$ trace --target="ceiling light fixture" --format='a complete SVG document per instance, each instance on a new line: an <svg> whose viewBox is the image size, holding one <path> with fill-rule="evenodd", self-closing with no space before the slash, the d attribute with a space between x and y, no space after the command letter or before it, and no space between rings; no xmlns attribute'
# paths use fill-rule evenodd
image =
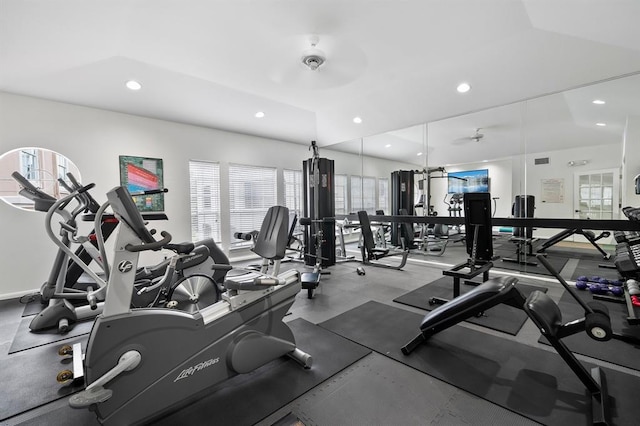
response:
<svg viewBox="0 0 640 426"><path fill-rule="evenodd" d="M261 111L257 112L255 114L256 119L257 118L261 118L265 117L265 113Z"/></svg>
<svg viewBox="0 0 640 426"><path fill-rule="evenodd" d="M362 122L362 118L360 117L354 117L353 120L353 122L357 124L361 124Z"/></svg>
<svg viewBox="0 0 640 426"><path fill-rule="evenodd" d="M570 161L566 164L570 167L581 166L587 165L589 161L587 160L573 160L571 161Z"/></svg>
<svg viewBox="0 0 640 426"><path fill-rule="evenodd" d="M142 87L142 85L138 82L134 80L130 80L126 82L126 87L131 90L134 91L140 90Z"/></svg>
<svg viewBox="0 0 640 426"><path fill-rule="evenodd" d="M598 99L594 100L593 99L592 103L598 105L602 105L606 103L605 101Z"/></svg>
<svg viewBox="0 0 640 426"><path fill-rule="evenodd" d="M420 156L424 153L420 152L416 154L418 155L416 156Z"/></svg>
<svg viewBox="0 0 640 426"><path fill-rule="evenodd" d="M468 92L471 88L471 86L467 83L465 82L458 85L456 90L460 93L464 93Z"/></svg>
<svg viewBox="0 0 640 426"><path fill-rule="evenodd" d="M391 144L387 144L386 143L385 148L390 148L391 146Z"/></svg>
<svg viewBox="0 0 640 426"><path fill-rule="evenodd" d="M607 126L606 125L606 123L600 122L596 123L596 126L603 127Z"/></svg>

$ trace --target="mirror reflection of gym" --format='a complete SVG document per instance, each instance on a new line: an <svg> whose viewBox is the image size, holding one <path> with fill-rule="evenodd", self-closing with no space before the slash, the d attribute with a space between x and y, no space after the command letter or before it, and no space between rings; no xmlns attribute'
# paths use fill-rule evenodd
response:
<svg viewBox="0 0 640 426"><path fill-rule="evenodd" d="M48 149L33 147L25 147L12 150L0 155L0 199L14 207L29 211L34 211L34 202L20 194L21 187L16 180L11 177L12 173L17 172L42 191L56 198L68 195L68 191L59 183L58 178L66 179L67 173L71 173L80 179L80 173L76 165L64 155Z"/></svg>

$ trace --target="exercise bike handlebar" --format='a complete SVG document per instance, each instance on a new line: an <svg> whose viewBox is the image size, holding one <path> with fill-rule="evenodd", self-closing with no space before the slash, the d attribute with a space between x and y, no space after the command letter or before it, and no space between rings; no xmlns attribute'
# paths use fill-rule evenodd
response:
<svg viewBox="0 0 640 426"><path fill-rule="evenodd" d="M152 243L141 244L139 245L127 244L125 247L126 250L130 252L138 252L151 250L156 251L161 249L171 242L172 238L171 234L166 231L161 231L162 240L156 241Z"/></svg>

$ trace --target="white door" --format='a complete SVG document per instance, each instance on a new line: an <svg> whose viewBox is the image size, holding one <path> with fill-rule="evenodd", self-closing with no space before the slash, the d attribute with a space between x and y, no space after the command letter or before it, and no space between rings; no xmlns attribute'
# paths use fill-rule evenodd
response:
<svg viewBox="0 0 640 426"><path fill-rule="evenodd" d="M574 218L579 219L618 219L619 215L619 171L616 169L607 169L585 172L576 172L574 176ZM576 235L573 241L587 242L584 237ZM603 240L602 243L609 243L609 240ZM596 232L596 236L600 232Z"/></svg>

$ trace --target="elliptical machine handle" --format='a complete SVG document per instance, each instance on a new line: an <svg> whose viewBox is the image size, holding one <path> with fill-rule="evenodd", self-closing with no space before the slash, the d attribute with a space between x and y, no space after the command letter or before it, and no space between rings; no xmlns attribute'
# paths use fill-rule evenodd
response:
<svg viewBox="0 0 640 426"><path fill-rule="evenodd" d="M126 250L132 252L137 252L151 250L156 251L161 249L168 244L169 244L172 239L171 234L166 231L161 231L162 240L151 243L142 244L138 245L128 244L125 247Z"/></svg>

